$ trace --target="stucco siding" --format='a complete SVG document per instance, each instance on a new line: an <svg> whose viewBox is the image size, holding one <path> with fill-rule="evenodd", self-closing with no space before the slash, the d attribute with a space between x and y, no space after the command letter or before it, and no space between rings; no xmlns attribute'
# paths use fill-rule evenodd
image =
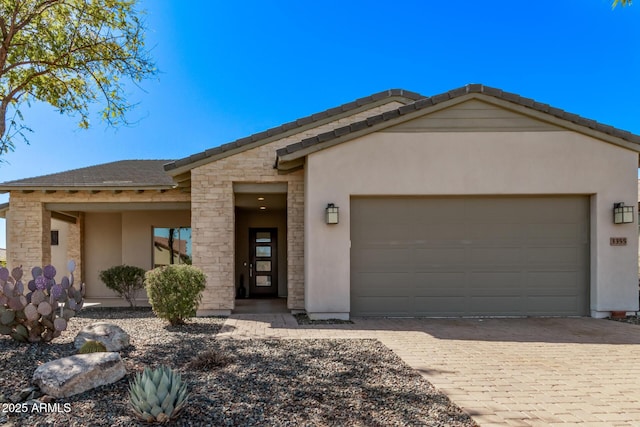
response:
<svg viewBox="0 0 640 427"><path fill-rule="evenodd" d="M188 211L129 211L125 212L86 212L85 217L85 280L87 292L87 297L104 300L120 298L99 279L100 272L114 266L125 264L139 267L148 270L153 268L153 244L152 231L153 227L168 227L189 226L190 216ZM141 299L145 300L144 292L140 294Z"/></svg>
<svg viewBox="0 0 640 427"><path fill-rule="evenodd" d="M634 310L638 308L637 285L637 261L638 235L635 224L617 225L612 224L612 207L614 202L632 203L637 197L637 153L570 131L541 132L468 132L376 133L309 155L306 164L306 281L306 308L308 312L349 312L350 197L354 195L541 195L564 194L591 195L591 310L595 312L611 310ZM333 226L324 225L323 216L327 202L340 206L340 224ZM609 246L609 237L626 237L629 245L621 247Z"/></svg>
<svg viewBox="0 0 640 427"><path fill-rule="evenodd" d="M503 132L508 131L556 131L561 129L551 124L522 115L479 100L472 100L444 109L390 128L384 132L421 132L430 131L447 132L451 131L456 132L465 131L469 132L478 131L484 132L489 131Z"/></svg>
<svg viewBox="0 0 640 427"><path fill-rule="evenodd" d="M85 249L86 247L85 270L86 298L92 298L113 297L114 293L105 286L99 279L99 273L104 270L113 266L122 264L122 217L120 213L103 213L91 212L86 214L85 235Z"/></svg>

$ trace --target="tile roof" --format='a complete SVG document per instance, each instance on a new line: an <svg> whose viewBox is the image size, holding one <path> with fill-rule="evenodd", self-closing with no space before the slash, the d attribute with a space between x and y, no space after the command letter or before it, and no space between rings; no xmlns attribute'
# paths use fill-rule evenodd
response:
<svg viewBox="0 0 640 427"><path fill-rule="evenodd" d="M174 188L176 185L172 177L167 173L179 168L188 167L194 163L238 149L245 149L283 137L289 132L294 133L299 132L302 127L321 123L336 116L353 111L390 98L400 99L408 103L398 108L334 130L311 137L277 150L278 161L286 155L286 161L305 156L308 148L319 149L325 144L329 145L338 138L347 137L351 134L368 130L379 124L387 122L391 125L396 118L472 94L481 94L563 120L637 145L640 152L640 136L572 114L525 97L480 84L471 84L435 96L425 97L417 93L399 89L393 89L377 93L282 125L178 160L124 160L87 167L59 173L0 183L0 193L12 190L61 189L140 189L144 188L165 189Z"/></svg>
<svg viewBox="0 0 640 427"><path fill-rule="evenodd" d="M57 173L0 183L0 192L16 189L43 189L47 188L74 189L103 188L148 188L169 189L175 186L173 179L164 172L163 165L171 160L123 160Z"/></svg>
<svg viewBox="0 0 640 427"><path fill-rule="evenodd" d="M199 161L236 149L252 144L258 143L273 137L277 137L287 133L322 120L328 119L389 98L405 98L409 103L426 97L417 93L401 89L391 89L385 91L379 92L333 108L301 118L261 132L192 155L185 158L173 161L165 165L165 170L169 171L186 166Z"/></svg>
<svg viewBox="0 0 640 427"><path fill-rule="evenodd" d="M556 117L599 132L636 144L640 144L640 136L611 126L602 124L597 122L536 101L530 98L526 98L512 93L480 84L471 84L434 96L421 99L409 104L343 127L305 139L277 150L278 158L289 155L316 145L326 143L349 134L367 129L384 122L391 121L403 115L434 106L441 103L471 94L482 94L505 101Z"/></svg>

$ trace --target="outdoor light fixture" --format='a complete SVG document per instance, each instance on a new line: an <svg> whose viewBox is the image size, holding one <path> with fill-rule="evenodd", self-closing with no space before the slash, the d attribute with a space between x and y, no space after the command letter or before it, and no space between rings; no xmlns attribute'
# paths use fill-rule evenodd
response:
<svg viewBox="0 0 640 427"><path fill-rule="evenodd" d="M332 203L329 203L326 208L325 211L325 216L326 224L338 224L339 220L339 208Z"/></svg>
<svg viewBox="0 0 640 427"><path fill-rule="evenodd" d="M632 206L625 206L623 202L614 203L614 210L613 208L614 216L614 224L632 223L634 221L633 217L633 213L634 207Z"/></svg>

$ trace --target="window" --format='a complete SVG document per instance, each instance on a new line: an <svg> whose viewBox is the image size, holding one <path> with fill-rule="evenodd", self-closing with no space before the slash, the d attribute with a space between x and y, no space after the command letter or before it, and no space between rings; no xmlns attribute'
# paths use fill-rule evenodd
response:
<svg viewBox="0 0 640 427"><path fill-rule="evenodd" d="M191 264L191 227L185 227L165 228L153 227L153 268L165 265L176 264Z"/></svg>
<svg viewBox="0 0 640 427"><path fill-rule="evenodd" d="M58 246L59 244L59 230L51 230L51 245L54 246Z"/></svg>

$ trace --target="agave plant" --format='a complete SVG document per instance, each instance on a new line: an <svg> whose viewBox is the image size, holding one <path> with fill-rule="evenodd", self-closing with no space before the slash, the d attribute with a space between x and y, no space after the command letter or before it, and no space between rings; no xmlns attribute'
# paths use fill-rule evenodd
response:
<svg viewBox="0 0 640 427"><path fill-rule="evenodd" d="M165 422L177 416L185 404L188 396L186 388L186 383L183 383L180 374L165 366L161 366L153 370L146 367L142 373L137 373L134 381L130 383L130 406L137 417L147 422Z"/></svg>

